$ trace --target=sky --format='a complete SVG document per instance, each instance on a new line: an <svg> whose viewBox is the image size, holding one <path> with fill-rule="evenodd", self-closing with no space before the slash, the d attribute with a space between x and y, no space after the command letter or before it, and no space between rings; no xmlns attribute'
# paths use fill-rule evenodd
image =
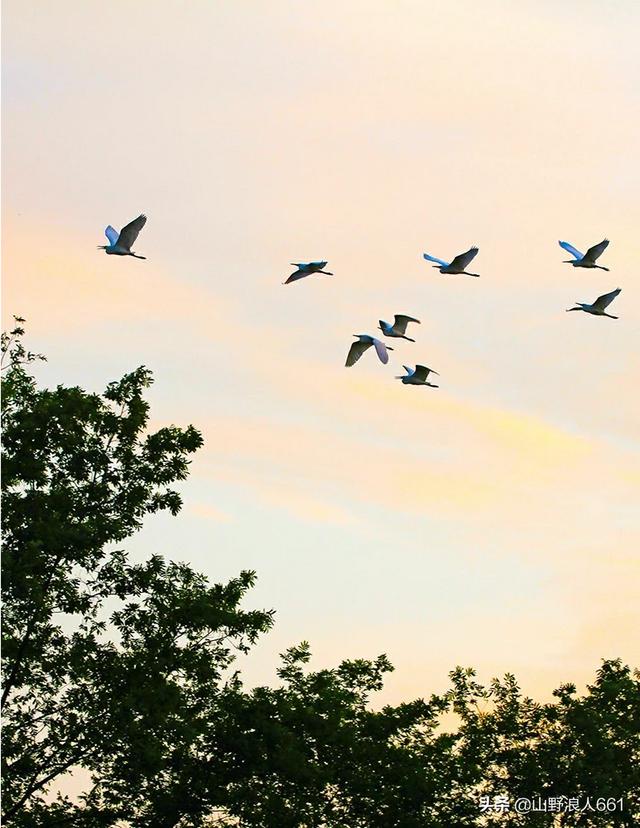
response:
<svg viewBox="0 0 640 828"><path fill-rule="evenodd" d="M376 703L397 702L443 690L455 665L475 666L483 679L513 671L527 692L544 699L562 682L586 683L605 657L639 664L640 441L639 118L638 4L491 0L368 0L192 2L64 0L5 0L3 7L3 323L15 313L27 318L28 346L49 356L37 372L42 383L80 385L95 392L142 363L153 370L152 426L193 424L203 431L206 446L194 457L180 517L153 516L127 546L138 560L156 552L191 564L218 582L255 568L259 579L245 606L276 609L276 625L243 664L248 683L274 683L279 652L304 639L311 643L314 668L386 652L396 668ZM390 365L381 366L370 351L350 370L343 366L353 333L370 332L396 312L417 316L416 343L395 342ZM149 217L134 249L148 260L110 257L96 250L109 223L119 228L143 211ZM471 268L481 279L441 275L421 258L424 250L448 260L474 243L481 249ZM611 272L569 268L559 238L583 250L607 236L612 242L600 260ZM620 286L615 321L564 310ZM439 389L406 387L392 378L416 361L439 370ZM292 262L326 258L335 277L312 277L284 287Z"/></svg>

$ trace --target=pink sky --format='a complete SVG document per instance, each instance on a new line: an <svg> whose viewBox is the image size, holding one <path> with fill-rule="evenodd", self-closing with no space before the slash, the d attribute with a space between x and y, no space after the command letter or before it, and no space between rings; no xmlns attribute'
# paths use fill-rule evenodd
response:
<svg viewBox="0 0 640 828"><path fill-rule="evenodd" d="M136 556L157 552L189 562L218 580L255 567L260 580L250 602L277 609L276 627L245 665L250 681L272 682L278 652L304 638L311 642L316 666L386 651L397 668L382 698L394 701L444 688L447 671L459 663L478 667L482 678L513 670L530 692L545 695L560 682L588 680L604 656L637 661L640 450L638 439L640 344L639 220L637 4L521 2L366 2L174 3L4 2L3 253L5 324L13 312L27 317L30 347L48 352L42 382L80 384L96 390L142 363L155 370L152 404L154 424L193 422L207 439L184 488L185 508L177 519L156 515L130 545ZM367 354L352 370L342 366L352 336L401 311L420 318L416 344L399 343L386 369ZM150 218L135 247L148 261L117 259L95 251L109 222L118 228L143 210ZM444 258L478 244L477 279L441 276L421 259L424 249ZM612 272L569 269L558 238L584 249L606 236L612 241L601 260ZM405 388L392 379L402 363L418 361L439 370L441 389ZM619 286L618 322L563 311ZM283 288L291 261L327 258L336 277L308 279Z"/></svg>

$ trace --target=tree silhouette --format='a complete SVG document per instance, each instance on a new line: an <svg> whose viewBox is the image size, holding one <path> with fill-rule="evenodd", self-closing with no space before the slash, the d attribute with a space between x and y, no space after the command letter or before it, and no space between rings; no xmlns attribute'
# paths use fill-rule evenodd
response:
<svg viewBox="0 0 640 828"><path fill-rule="evenodd" d="M134 564L120 545L155 511L179 512L181 500L173 485L187 476L190 456L203 442L196 428L165 427L150 433L144 392L152 380L144 366L109 385L102 396L69 387L39 388L29 368L43 356L25 350L20 317L13 331L3 336L3 468L3 819L8 826L106 826L245 826L251 828L404 828L500 825L634 826L640 821L640 676L617 660L605 661L587 692L580 697L571 684L556 690L554 701L543 705L523 696L513 675L483 687L470 669L454 669L449 692L373 711L370 700L392 668L387 658L344 661L332 669L310 671L310 649L305 642L286 651L274 687L245 688L233 663L236 652L246 652L272 624L272 612L240 608L256 574L245 570L226 584L213 584L186 564L169 562L156 555ZM537 798L549 802L570 797L585 808L516 813L515 800ZM77 799L63 792L65 777L72 773L83 792ZM498 797L508 809L485 807ZM600 800L616 804L597 810Z"/></svg>

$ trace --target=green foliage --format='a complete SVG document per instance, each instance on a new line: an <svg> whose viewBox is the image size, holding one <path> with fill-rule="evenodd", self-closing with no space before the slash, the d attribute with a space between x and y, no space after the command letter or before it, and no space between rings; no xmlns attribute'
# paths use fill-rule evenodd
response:
<svg viewBox="0 0 640 828"><path fill-rule="evenodd" d="M148 433L148 406L142 395L151 382L151 373L142 367L109 386L103 395L87 393L79 388L39 389L26 368L36 357L22 348L20 326L1 342L7 365L3 381L3 655L3 821L34 825L45 819L44 791L69 770L80 767L93 774L83 813L99 813L103 825L131 815L148 787L158 785L190 741L198 736L215 712L222 681L236 651L244 651L271 623L271 613L239 611L239 604L255 578L249 571L225 585L212 585L186 565L168 564L158 557L134 566L116 545L140 528L145 515L161 510L178 511L182 500L171 484L186 478L190 455L203 443L195 428L168 427ZM75 811L68 802L61 801L55 808Z"/></svg>
<svg viewBox="0 0 640 828"><path fill-rule="evenodd" d="M141 367L98 395L75 388L40 389L27 368L42 357L23 347L21 318L14 330L3 338L3 653L3 818L6 825L93 828L113 826L288 828L448 828L452 826L519 825L633 826L640 821L640 675L617 661L605 661L582 697L570 684L559 688L552 703L541 704L523 696L513 675L483 687L470 669L454 669L449 692L374 711L370 700L392 668L387 658L344 661L333 669L309 670L311 651L305 641L284 653L276 686L246 689L233 669L236 653L246 653L272 624L272 613L240 607L256 576L247 571L225 584L213 584L185 564L167 562L158 556L133 564L119 545L142 525L145 516L163 509L175 514L182 503L173 485L187 476L190 456L203 442L195 428L168 427L149 434L145 393L152 375ZM625 800L623 813L482 813L478 799L496 797L607 797ZM83 783L83 794L75 801L59 792L69 772Z"/></svg>

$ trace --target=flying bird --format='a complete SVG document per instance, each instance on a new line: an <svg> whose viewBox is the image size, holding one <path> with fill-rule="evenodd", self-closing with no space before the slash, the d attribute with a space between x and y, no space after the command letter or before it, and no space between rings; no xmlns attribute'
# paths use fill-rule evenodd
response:
<svg viewBox="0 0 640 828"><path fill-rule="evenodd" d="M324 270L324 269L328 263L327 261L313 261L315 262L303 263L290 263L298 269L288 277L284 284L288 284L316 273L321 273L325 275L333 275L333 273Z"/></svg>
<svg viewBox="0 0 640 828"><path fill-rule="evenodd" d="M573 267L596 268L608 271L609 268L597 265L596 261L607 247L609 244L609 239L604 239L603 241L589 248L584 255L569 243L564 241L559 241L560 246L575 258L571 260L566 260L562 263L570 263Z"/></svg>
<svg viewBox="0 0 640 828"><path fill-rule="evenodd" d="M109 241L109 245L99 246L98 249L103 249L107 254L123 256L131 256L141 259L146 259L146 257L135 253L131 251L131 247L135 242L147 219L146 215L142 214L125 226L119 233L110 225L106 227L105 234Z"/></svg>
<svg viewBox="0 0 640 828"><path fill-rule="evenodd" d="M469 273L465 269L477 255L479 248L474 246L464 253L458 255L449 263L433 256L427 253L423 253L423 258L428 261L435 262L434 266L443 274L462 274L472 276L479 277L479 274Z"/></svg>
<svg viewBox="0 0 640 828"><path fill-rule="evenodd" d="M403 314L395 314L393 324L387 322L383 320L379 320L379 327L385 336L405 339L411 342L415 342L415 340L405 335L408 323L412 322L420 324L420 320Z"/></svg>
<svg viewBox="0 0 640 828"><path fill-rule="evenodd" d="M423 365L416 365L414 370L406 365L402 367L406 370L406 375L394 377L400 379L403 384L416 385L425 385L436 388L440 387L427 381L429 373L437 374L439 373Z"/></svg>
<svg viewBox="0 0 640 828"><path fill-rule="evenodd" d="M619 317L606 313L606 309L621 292L621 288L616 289L599 297L591 304L575 302L577 306L566 310L567 312L574 311L583 311L590 314L600 316L606 316L617 320Z"/></svg>
<svg viewBox="0 0 640 828"><path fill-rule="evenodd" d="M351 367L358 361L365 351L374 346L379 359L383 364L387 364L389 359L388 351L394 348L388 347L381 341L371 335L365 334L354 335L358 341L352 343L345 363L345 367Z"/></svg>

